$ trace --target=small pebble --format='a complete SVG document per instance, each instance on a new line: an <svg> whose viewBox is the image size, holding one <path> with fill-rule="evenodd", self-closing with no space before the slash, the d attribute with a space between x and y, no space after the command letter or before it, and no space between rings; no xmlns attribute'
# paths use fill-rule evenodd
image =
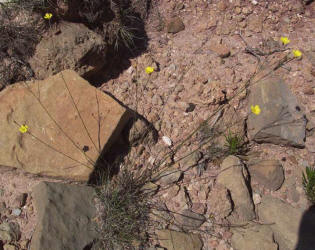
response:
<svg viewBox="0 0 315 250"><path fill-rule="evenodd" d="M258 193L254 193L253 196L253 201L255 205L262 203L261 202L261 197Z"/></svg>
<svg viewBox="0 0 315 250"><path fill-rule="evenodd" d="M148 160L148 161L152 166L154 164L155 160L155 158L151 156L150 156Z"/></svg>
<svg viewBox="0 0 315 250"><path fill-rule="evenodd" d="M163 136L162 139L164 143L168 146L172 146L172 142L170 138L166 136Z"/></svg>
<svg viewBox="0 0 315 250"><path fill-rule="evenodd" d="M188 103L188 106L185 111L186 112L188 113L189 112L195 111L194 110L196 106L196 105L192 103Z"/></svg>
<svg viewBox="0 0 315 250"><path fill-rule="evenodd" d="M17 208L12 210L12 215L19 216L21 213L22 212L21 209Z"/></svg>
<svg viewBox="0 0 315 250"><path fill-rule="evenodd" d="M130 66L127 70L128 75L129 74L132 74L134 70L133 66Z"/></svg>
<svg viewBox="0 0 315 250"><path fill-rule="evenodd" d="M253 5L257 5L259 3L255 0L253 0L251 1Z"/></svg>

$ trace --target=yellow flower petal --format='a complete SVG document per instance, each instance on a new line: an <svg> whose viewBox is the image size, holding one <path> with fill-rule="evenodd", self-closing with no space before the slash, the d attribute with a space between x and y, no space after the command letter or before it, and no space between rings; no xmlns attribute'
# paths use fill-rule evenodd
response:
<svg viewBox="0 0 315 250"><path fill-rule="evenodd" d="M26 125L21 125L19 129L20 132L22 133L26 133L28 130L28 126Z"/></svg>
<svg viewBox="0 0 315 250"><path fill-rule="evenodd" d="M258 106L260 105L254 105L256 106L251 105L251 109L252 113L256 114L254 115L259 115L261 111L260 107Z"/></svg>
<svg viewBox="0 0 315 250"><path fill-rule="evenodd" d="M147 68L146 66L145 72L148 74L152 74L150 73L154 72L154 68L149 66Z"/></svg>
<svg viewBox="0 0 315 250"><path fill-rule="evenodd" d="M52 16L52 13L47 13L44 15L44 19L48 20L52 18L53 14Z"/></svg>
<svg viewBox="0 0 315 250"><path fill-rule="evenodd" d="M292 50L292 52L295 58L296 56L297 58L302 56L302 52L299 50Z"/></svg>
<svg viewBox="0 0 315 250"><path fill-rule="evenodd" d="M290 41L288 38L289 37L281 37L281 42L285 45L291 42Z"/></svg>

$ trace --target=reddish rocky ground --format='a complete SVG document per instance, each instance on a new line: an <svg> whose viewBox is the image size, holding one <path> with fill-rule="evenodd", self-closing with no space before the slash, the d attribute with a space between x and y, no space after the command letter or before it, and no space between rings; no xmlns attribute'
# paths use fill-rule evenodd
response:
<svg viewBox="0 0 315 250"><path fill-rule="evenodd" d="M285 48L280 44L280 36L287 36L291 41L286 48L299 49L303 54L302 59L293 61L277 70L276 74L283 78L297 98L309 121L315 123L314 73L315 61L314 21L315 15L315 2L305 6L300 0L270 1L243 1L239 0L221 1L165 1L154 2L146 27L149 43L148 51L136 58L131 59L131 67L116 78L104 83L99 89L109 92L127 106L136 111L152 123L159 132L159 141L154 147L142 146L133 148L130 154L135 169L145 167L149 162L158 161L169 149L162 140L162 136L168 136L176 146L218 108L225 95L229 97L243 85L241 84L254 74L259 60L263 61L267 58L279 58L286 52L274 52L267 56L254 56L245 52L245 48L257 48L265 54ZM285 172L285 182L279 190L272 192L252 182L253 192L262 195L268 193L296 207L306 209L308 205L301 183L301 173L304 168L315 164L314 143L302 149L265 144L250 143L250 152L258 152L259 158L280 160ZM209 162L202 174L198 177L197 168L188 169L184 174L183 180L167 189L161 191L157 194L172 212L186 206L185 191L189 193L193 211L203 213L211 203L208 196L219 170L219 163ZM10 213L17 205L12 202L22 193L31 193L32 187L44 178L28 176L19 172L8 171L1 169L0 181L1 197L1 220L10 219L18 222L22 231L21 244L30 239L36 223L36 217L30 195L23 207L21 215L15 216ZM209 219L201 228L204 232L211 227L211 233L202 233L205 249L231 249L230 240L231 234L225 226L214 226ZM236 117L245 119L249 112L246 100L238 97L229 104L234 108ZM195 139L185 145L174 155L175 161L200 146L200 140ZM185 28L177 33L167 33L168 21L175 17L183 21ZM159 69L148 77L144 70L148 65ZM175 164L178 168L184 171L185 164ZM203 147L203 157L211 157L207 153ZM192 104L195 108L190 110Z"/></svg>

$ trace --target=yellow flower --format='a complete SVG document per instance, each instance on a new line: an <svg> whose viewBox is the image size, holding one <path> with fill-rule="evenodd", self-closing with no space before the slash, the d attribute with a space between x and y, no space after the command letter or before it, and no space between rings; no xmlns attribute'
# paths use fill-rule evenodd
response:
<svg viewBox="0 0 315 250"><path fill-rule="evenodd" d="M150 73L154 72L155 69L152 67L149 66L145 68L145 72L148 74L152 74Z"/></svg>
<svg viewBox="0 0 315 250"><path fill-rule="evenodd" d="M251 105L251 109L252 113L256 114L254 115L259 115L261 111L260 107L258 106L260 105L254 105L256 106Z"/></svg>
<svg viewBox="0 0 315 250"><path fill-rule="evenodd" d="M53 14L52 16L52 13L47 13L44 15L44 19L48 20L52 18Z"/></svg>
<svg viewBox="0 0 315 250"><path fill-rule="evenodd" d="M283 44L284 45L288 44L289 42L290 44L290 39L289 41L288 37L281 37L281 41Z"/></svg>
<svg viewBox="0 0 315 250"><path fill-rule="evenodd" d="M299 50L292 50L292 52L295 58L296 57L298 58L302 56L302 52Z"/></svg>
<svg viewBox="0 0 315 250"><path fill-rule="evenodd" d="M19 129L20 132L22 133L26 133L28 130L28 126L26 125L21 125Z"/></svg>

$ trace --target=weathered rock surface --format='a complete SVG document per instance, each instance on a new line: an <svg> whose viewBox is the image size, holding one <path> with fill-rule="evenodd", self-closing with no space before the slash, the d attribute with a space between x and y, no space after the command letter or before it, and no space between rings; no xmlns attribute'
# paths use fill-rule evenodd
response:
<svg viewBox="0 0 315 250"><path fill-rule="evenodd" d="M259 225L251 223L251 225L246 227L245 229L243 228L232 228L232 231L233 235L231 239L231 242L233 249L238 250L246 250L250 249L263 250L278 250L278 245L275 243L273 239L274 237L270 227L266 225Z"/></svg>
<svg viewBox="0 0 315 250"><path fill-rule="evenodd" d="M185 171L190 168L197 165L197 164L202 157L202 153L199 151L197 151L189 155L185 158L179 161L180 166L181 164L181 170L182 168L184 172Z"/></svg>
<svg viewBox="0 0 315 250"><path fill-rule="evenodd" d="M281 164L278 160L263 160L250 165L248 165L248 170L253 180L254 180L265 187L273 191L277 190L280 188L284 181L284 173L283 168Z"/></svg>
<svg viewBox="0 0 315 250"><path fill-rule="evenodd" d="M263 17L256 14L251 14L248 19L248 26L249 30L259 33L262 32L264 19Z"/></svg>
<svg viewBox="0 0 315 250"><path fill-rule="evenodd" d="M34 56L29 61L36 78L43 79L49 76L60 72L67 69L71 69L77 72L81 76L85 78L91 77L99 71L104 65L106 61L106 55L107 47L102 37L96 33L90 30L83 24L63 22L56 27L52 29L48 35L43 38L37 46Z"/></svg>
<svg viewBox="0 0 315 250"><path fill-rule="evenodd" d="M274 234L275 240L279 246L279 250L289 250L294 249L298 241L299 233L299 226L301 222L303 211L299 209L295 208L290 205L270 196L263 196L262 203L258 205L258 213L259 219L265 223L275 223L270 226Z"/></svg>
<svg viewBox="0 0 315 250"><path fill-rule="evenodd" d="M306 142L305 145L309 152L315 153L315 134L311 136L306 138Z"/></svg>
<svg viewBox="0 0 315 250"><path fill-rule="evenodd" d="M187 250L201 250L203 244L201 240L199 235L190 233L186 233L169 230L159 230L156 232L161 246L167 249L180 250L184 249Z"/></svg>
<svg viewBox="0 0 315 250"><path fill-rule="evenodd" d="M181 18L177 17L176 17L172 19L168 22L167 27L167 32L170 33L177 33L185 29L185 26Z"/></svg>
<svg viewBox="0 0 315 250"><path fill-rule="evenodd" d="M58 183L42 182L33 188L33 196L37 213L37 224L32 239L30 250L38 250L49 249L53 250L68 249L72 249L83 250L96 239L98 235L95 230L96 226L92 220L96 213L96 209L93 205L93 198L95 195L94 189L90 187Z"/></svg>
<svg viewBox="0 0 315 250"><path fill-rule="evenodd" d="M149 123L142 119L139 118L135 121L134 121L130 129L128 137L128 140L131 146L135 146L142 143L150 145L154 145L157 141L158 136L156 131L153 126L152 127Z"/></svg>
<svg viewBox="0 0 315 250"><path fill-rule="evenodd" d="M173 183L178 181L182 175L182 171L181 171L174 167L169 167L165 169L156 174L153 178L153 180L158 182L159 184L166 185Z"/></svg>
<svg viewBox="0 0 315 250"><path fill-rule="evenodd" d="M242 222L251 220L255 218L254 205L251 196L247 187L246 182L243 171L245 171L244 167L239 158L234 156L230 156L225 158L221 165L221 172L217 179L217 183L221 184L229 190L231 195L231 198L234 204L234 209L230 217L229 217L232 221L237 222Z"/></svg>
<svg viewBox="0 0 315 250"><path fill-rule="evenodd" d="M21 168L30 173L86 181L93 170L94 163L98 158L101 151L106 151L113 143L128 120L129 112L112 98L91 86L74 72L69 70L58 74L43 81L28 82L27 87L21 82L8 87L0 93L0 114L1 126L0 143L1 149L0 153L1 165ZM21 124L26 124L29 128L27 133L18 132ZM70 96L69 90L82 118L81 120ZM87 130L83 127L82 120L84 121Z"/></svg>
<svg viewBox="0 0 315 250"><path fill-rule="evenodd" d="M217 184L211 191L207 200L208 213L213 214L217 218L223 219L230 215L232 211L232 204L230 196L228 190L222 185Z"/></svg>
<svg viewBox="0 0 315 250"><path fill-rule="evenodd" d="M270 78L263 81L258 82L251 90L249 97L249 111L251 105L259 105L261 109L261 113L257 115L251 113L248 118L247 124L248 128L247 128L250 139L260 143L265 142L280 145L300 147L304 147L306 120L295 96L291 92L287 85L280 79L276 78Z"/></svg>
<svg viewBox="0 0 315 250"><path fill-rule="evenodd" d="M153 209L150 214L149 216L152 221L156 221L157 223L156 225L158 229L162 229L166 228L166 226L170 224L173 219L173 213L170 212L166 206L165 203L162 203L158 204L157 208Z"/></svg>
<svg viewBox="0 0 315 250"><path fill-rule="evenodd" d="M216 53L216 54L222 58L228 57L230 55L230 51L225 45L219 44L212 44L210 48L210 50L211 50Z"/></svg>
<svg viewBox="0 0 315 250"><path fill-rule="evenodd" d="M198 229L206 220L206 219L203 215L196 213L195 213L188 209L184 209L178 213L175 213L175 220L177 224L185 230L194 229Z"/></svg>

